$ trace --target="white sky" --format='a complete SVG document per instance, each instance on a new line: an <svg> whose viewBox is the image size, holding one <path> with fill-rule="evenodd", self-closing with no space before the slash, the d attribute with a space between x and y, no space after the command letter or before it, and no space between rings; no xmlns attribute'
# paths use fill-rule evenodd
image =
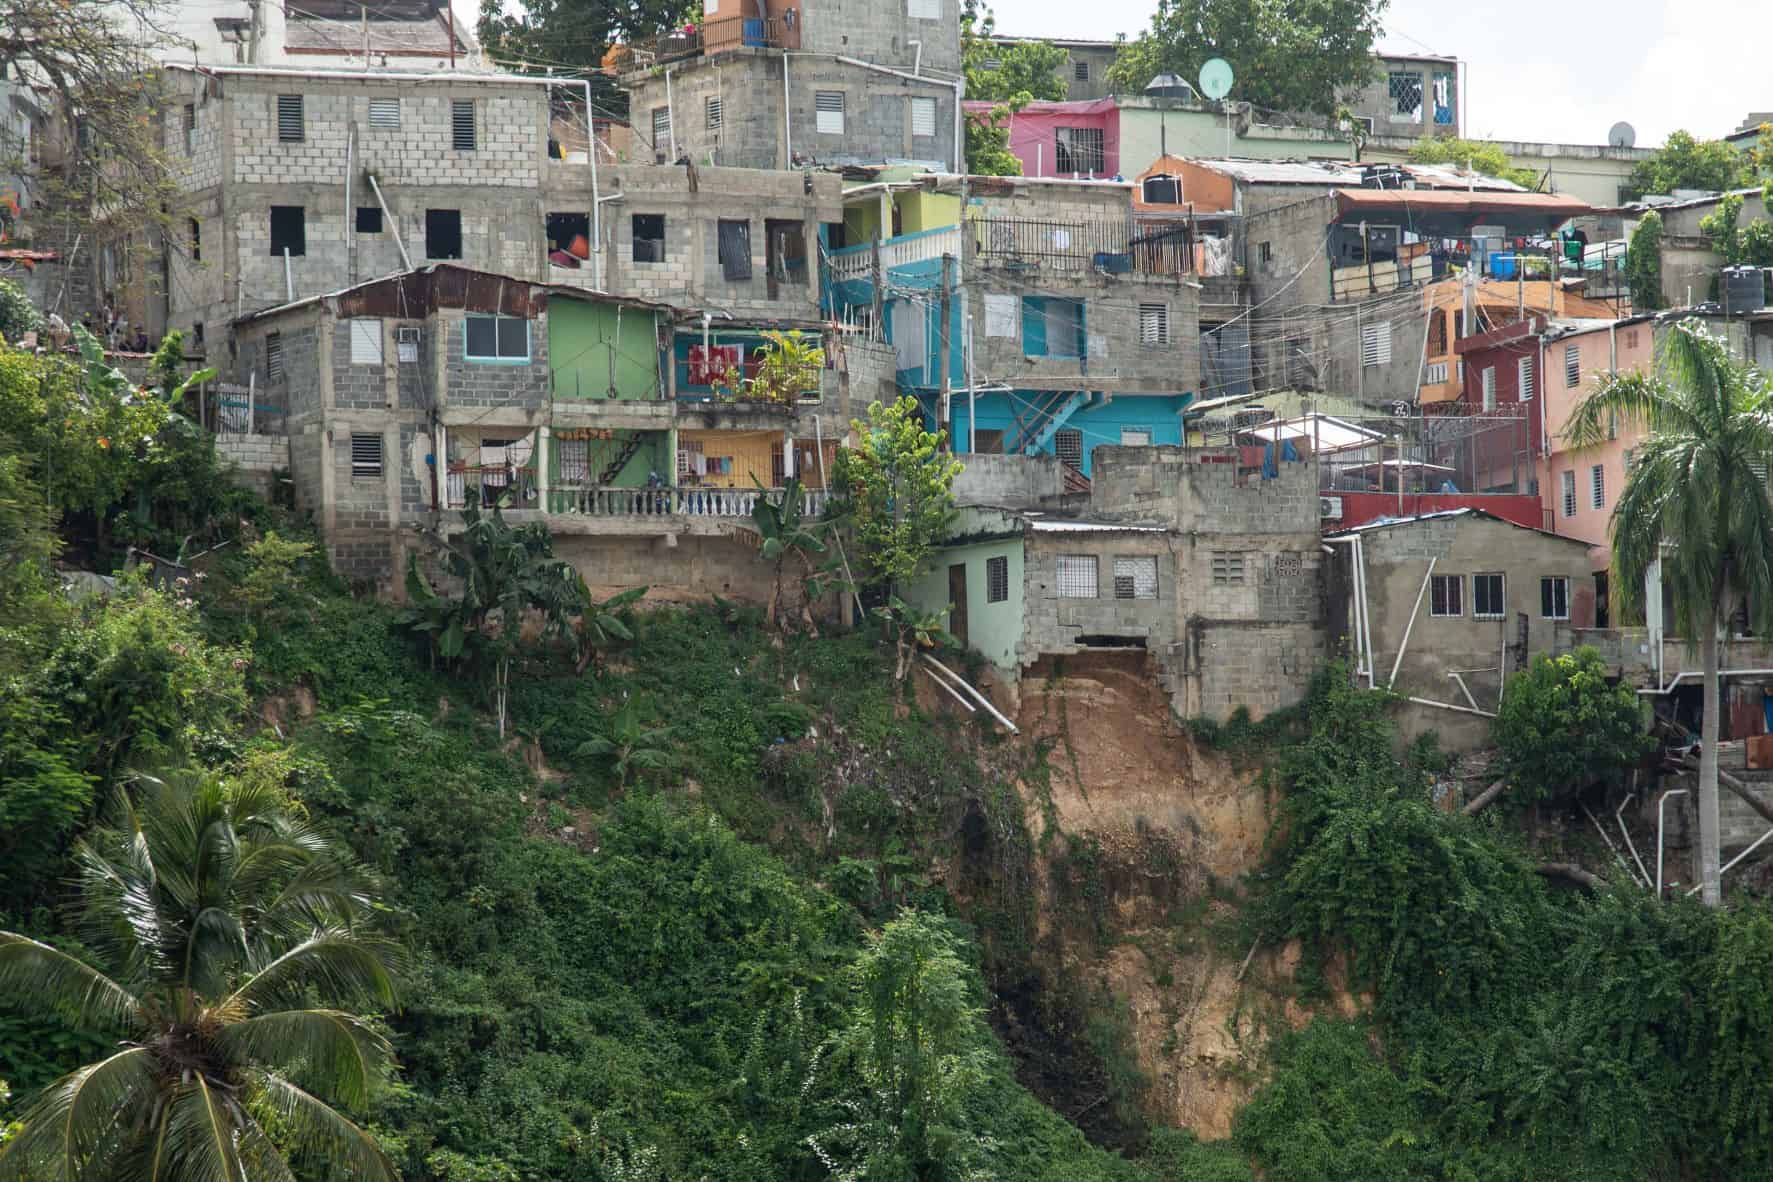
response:
<svg viewBox="0 0 1773 1182"><path fill-rule="evenodd" d="M1636 127L1638 147L1657 147L1670 131L1684 128L1705 139L1732 132L1750 110L1773 110L1773 83L1767 63L1773 40L1773 0L1489 0L1452 4L1442 0L1392 0L1380 48L1454 55L1466 61L1468 133L1475 137L1574 143L1603 143L1612 124L1625 119ZM1118 33L1134 35L1148 25L1153 0L992 0L999 33L1110 39Z"/></svg>

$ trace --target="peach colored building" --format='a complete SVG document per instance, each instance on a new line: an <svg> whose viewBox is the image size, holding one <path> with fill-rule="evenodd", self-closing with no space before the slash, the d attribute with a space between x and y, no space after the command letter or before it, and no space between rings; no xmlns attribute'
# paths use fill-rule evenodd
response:
<svg viewBox="0 0 1773 1182"><path fill-rule="evenodd" d="M1592 389L1597 374L1651 369L1653 362L1656 329L1649 316L1571 328L1552 327L1540 336L1541 411L1547 448L1538 465L1540 491L1553 531L1590 542L1598 626L1605 627L1611 515L1623 490L1632 455L1645 435L1643 427L1621 422L1604 443L1577 450L1567 438L1569 420L1577 403Z"/></svg>
<svg viewBox="0 0 1773 1182"><path fill-rule="evenodd" d="M1469 297L1462 279L1456 276L1426 286L1423 299L1430 316L1424 361L1424 375L1418 396L1424 404L1460 399L1464 381L1457 353L1457 342L1533 316L1560 319L1613 318L1618 310L1613 302L1587 297L1556 282L1541 279L1510 282L1491 279L1474 279Z"/></svg>

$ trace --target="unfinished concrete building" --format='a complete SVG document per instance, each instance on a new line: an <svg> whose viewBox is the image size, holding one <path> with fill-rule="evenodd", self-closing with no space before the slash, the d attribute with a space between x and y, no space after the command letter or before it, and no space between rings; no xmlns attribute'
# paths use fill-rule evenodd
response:
<svg viewBox="0 0 1773 1182"><path fill-rule="evenodd" d="M874 163L915 162L931 168L959 171L964 167L959 112L964 89L960 65L959 22L961 0L758 0L708 0L703 21L694 31L670 34L616 51L636 130L656 161L766 169Z"/></svg>

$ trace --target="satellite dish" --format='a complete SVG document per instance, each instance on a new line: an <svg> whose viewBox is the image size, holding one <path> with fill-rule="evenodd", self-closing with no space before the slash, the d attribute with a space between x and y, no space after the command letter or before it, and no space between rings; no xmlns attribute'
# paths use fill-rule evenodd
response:
<svg viewBox="0 0 1773 1182"><path fill-rule="evenodd" d="M1222 99L1229 93L1235 78L1231 65L1223 59L1215 57L1207 61L1202 65L1199 76L1200 91L1207 99L1215 101Z"/></svg>
<svg viewBox="0 0 1773 1182"><path fill-rule="evenodd" d="M1635 145L1636 131L1629 122L1621 121L1614 124L1608 134L1608 145L1615 148L1631 148Z"/></svg>

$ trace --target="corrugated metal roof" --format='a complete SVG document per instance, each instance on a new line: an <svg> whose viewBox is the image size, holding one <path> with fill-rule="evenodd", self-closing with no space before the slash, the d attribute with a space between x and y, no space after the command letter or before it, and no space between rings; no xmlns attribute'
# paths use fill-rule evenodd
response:
<svg viewBox="0 0 1773 1182"><path fill-rule="evenodd" d="M361 53L366 28L370 53L435 54L446 56L451 52L449 31L441 18L394 20L385 19L355 20L303 19L292 16L286 23L285 44L288 51L339 54ZM472 44L467 35L466 21L459 19L456 23L456 53L468 52Z"/></svg>
<svg viewBox="0 0 1773 1182"><path fill-rule="evenodd" d="M1193 161L1198 165L1212 169L1246 183L1323 185L1329 187L1359 187L1362 181L1362 168L1345 162L1307 160L1285 161L1210 158ZM1479 174L1468 174L1449 166L1414 164L1394 165L1432 188L1525 193L1525 189L1512 182ZM1398 190L1373 190L1377 192L1394 192Z"/></svg>
<svg viewBox="0 0 1773 1182"><path fill-rule="evenodd" d="M1138 532L1167 532L1167 527L1159 525L1146 525L1089 521L1070 519L1040 519L1030 518L1028 524L1034 531L1044 533Z"/></svg>
<svg viewBox="0 0 1773 1182"><path fill-rule="evenodd" d="M1326 533L1325 538L1344 537L1384 529L1410 525L1425 521L1440 520L1469 516L1508 525L1513 528L1525 530L1591 549L1593 544L1577 538L1527 526L1476 507L1461 507L1453 509L1438 510L1410 516L1377 518L1358 526Z"/></svg>
<svg viewBox="0 0 1773 1182"><path fill-rule="evenodd" d="M1522 191L1467 191L1463 189L1419 189L1412 190L1352 188L1339 188L1336 193L1339 209L1344 213L1401 208L1469 214L1537 214L1565 219L1585 215L1591 211L1590 204L1571 197Z"/></svg>

